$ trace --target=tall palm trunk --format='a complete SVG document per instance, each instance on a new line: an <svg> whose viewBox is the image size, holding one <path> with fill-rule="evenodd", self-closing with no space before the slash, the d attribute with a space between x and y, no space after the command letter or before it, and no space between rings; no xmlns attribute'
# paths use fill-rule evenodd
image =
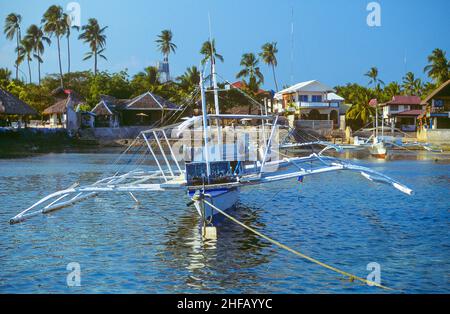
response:
<svg viewBox="0 0 450 314"><path fill-rule="evenodd" d="M41 62L40 63L41 58L40 57L40 53L38 49L37 53L38 57L38 83L40 86L41 82L41 70L40 66Z"/></svg>
<svg viewBox="0 0 450 314"><path fill-rule="evenodd" d="M19 49L20 35L20 31L21 30L17 29L16 42L17 40L17 51L16 68L16 80L18 80L18 73L19 65L17 61L19 58Z"/></svg>
<svg viewBox="0 0 450 314"><path fill-rule="evenodd" d="M274 82L275 82L276 92L278 92L278 88L275 72L275 67L273 63L272 62L272 67Z"/></svg>
<svg viewBox="0 0 450 314"><path fill-rule="evenodd" d="M31 71L30 60L30 56L27 55L28 71L29 79L30 85L31 83Z"/></svg>
<svg viewBox="0 0 450 314"><path fill-rule="evenodd" d="M68 56L68 73L70 73L71 62L70 51L70 41L69 36L67 36L67 40Z"/></svg>
<svg viewBox="0 0 450 314"><path fill-rule="evenodd" d="M60 45L60 38L61 37L57 36L57 40L58 56L59 65L60 75L60 85L62 89L63 87L63 76L61 60Z"/></svg>
<svg viewBox="0 0 450 314"><path fill-rule="evenodd" d="M95 50L94 53L94 76L98 75L97 74L97 50Z"/></svg>

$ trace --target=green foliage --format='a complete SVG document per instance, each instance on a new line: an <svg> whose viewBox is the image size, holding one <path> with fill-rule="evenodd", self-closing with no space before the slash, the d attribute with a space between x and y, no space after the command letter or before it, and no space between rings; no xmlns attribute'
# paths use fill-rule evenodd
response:
<svg viewBox="0 0 450 314"><path fill-rule="evenodd" d="M267 43L263 45L261 49L262 49L261 53L259 55L265 64L266 64L272 67L273 77L277 92L278 90L278 86L275 73L275 68L278 64L277 60L276 55L278 52L277 45L276 41L271 43Z"/></svg>
<svg viewBox="0 0 450 314"><path fill-rule="evenodd" d="M382 96L375 90L370 89L366 87L361 86L357 84L350 84L350 83L345 86L338 86L335 88L338 94L342 96L348 104L352 104L346 115L347 124L354 130L359 128L365 125L369 122L372 121L375 114L375 109L369 105L370 100L377 97L377 95Z"/></svg>
<svg viewBox="0 0 450 314"><path fill-rule="evenodd" d="M438 85L443 83L450 79L450 61L446 57L446 52L440 49L434 49L432 53L428 58L429 64L424 68L424 72L426 72L429 77Z"/></svg>
<svg viewBox="0 0 450 314"><path fill-rule="evenodd" d="M175 51L177 47L172 41L173 35L171 31L169 30L163 30L159 36L158 34L158 38L155 42L157 43L158 49L164 56L167 60L169 54L171 52L175 53Z"/></svg>
<svg viewBox="0 0 450 314"><path fill-rule="evenodd" d="M8 81L12 78L11 77L12 72L7 68L0 68L0 80L3 80Z"/></svg>

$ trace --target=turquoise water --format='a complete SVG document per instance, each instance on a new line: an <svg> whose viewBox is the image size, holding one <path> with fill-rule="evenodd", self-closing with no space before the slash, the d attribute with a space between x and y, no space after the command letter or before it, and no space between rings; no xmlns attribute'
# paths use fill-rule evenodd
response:
<svg viewBox="0 0 450 314"><path fill-rule="evenodd" d="M225 219L218 222L218 241L202 241L199 231L199 220L193 207L187 207L184 193L172 192L161 194L135 193L142 203L138 207L127 194L104 195L48 215L37 216L19 225L8 225L8 219L50 192L70 186L74 181L91 182L112 169L109 165L115 158L115 154L83 154L69 153L0 161L0 293L194 293L198 292L249 293L386 293L380 289L348 281L341 276L281 250ZM410 197L386 186L372 183L354 173L337 173L305 178L303 184L294 180L262 186L242 189L239 206L231 214L262 232L308 255L364 278L369 274L367 263L376 262L381 266L381 283L404 293L450 293L450 245L449 226L450 163L436 162L432 156L422 154L418 158L409 156L409 160L378 161L371 159L353 161L391 175L415 190L416 194ZM69 272L66 268L69 262L78 262L81 268L81 287L68 287L66 279Z"/></svg>

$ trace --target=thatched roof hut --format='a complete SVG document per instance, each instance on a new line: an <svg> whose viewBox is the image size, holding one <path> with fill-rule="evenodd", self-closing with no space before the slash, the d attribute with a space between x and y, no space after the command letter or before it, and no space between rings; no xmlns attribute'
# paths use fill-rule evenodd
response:
<svg viewBox="0 0 450 314"><path fill-rule="evenodd" d="M0 114L11 115L38 115L37 111L21 100L10 93L0 88Z"/></svg>
<svg viewBox="0 0 450 314"><path fill-rule="evenodd" d="M82 96L71 90L63 90L65 91L61 94L64 97L62 98L58 95L56 102L51 106L45 109L43 112L44 115L60 114L64 114L67 110L67 106L70 105L74 107L72 108L76 108L76 106L80 104L84 104L85 102L84 98Z"/></svg>

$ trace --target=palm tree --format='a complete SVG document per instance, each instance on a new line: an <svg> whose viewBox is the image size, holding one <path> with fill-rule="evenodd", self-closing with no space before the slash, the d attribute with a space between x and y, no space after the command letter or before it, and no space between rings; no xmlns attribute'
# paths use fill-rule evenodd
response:
<svg viewBox="0 0 450 314"><path fill-rule="evenodd" d="M374 87L374 90L380 91L380 85L384 85L384 82L378 78L378 69L375 67L373 67L364 75L370 78L369 85L371 85L371 83Z"/></svg>
<svg viewBox="0 0 450 314"><path fill-rule="evenodd" d="M107 26L101 28L98 22L95 18L91 18L88 20L88 24L83 26L82 29L83 32L80 34L78 38L83 40L84 42L89 44L91 51L85 54L84 60L91 59L89 58L94 57L94 75L97 75L98 67L97 69L98 57L104 58L102 59L107 60L103 53L105 49L106 39L105 31Z"/></svg>
<svg viewBox="0 0 450 314"><path fill-rule="evenodd" d="M172 41L173 35L171 31L166 29L167 30L162 30L160 35L156 36L159 38L155 41L157 43L158 49L163 55L164 61L168 63L168 59L169 55L172 51L174 54L177 47ZM168 80L170 76L168 71L167 76L168 74ZM168 70L169 72L169 67Z"/></svg>
<svg viewBox="0 0 450 314"><path fill-rule="evenodd" d="M369 103L374 96L373 92L369 89L359 86L354 86L351 91L349 97L353 100L353 104L346 114L346 118L350 120L357 121L361 121L365 125L374 118L375 114L375 108L370 106Z"/></svg>
<svg viewBox="0 0 450 314"><path fill-rule="evenodd" d="M17 59L19 59L19 47L21 39L21 31L20 27L21 19L22 21L21 15L15 13L11 13L5 18L4 33L5 34L7 39L12 40L16 37L16 43ZM16 60L15 66L16 68L16 80L18 80L18 75L19 65Z"/></svg>
<svg viewBox="0 0 450 314"><path fill-rule="evenodd" d="M392 99L393 96L399 95L402 93L401 86L396 82L392 82L390 83L384 87L384 91L383 89L385 95L388 99Z"/></svg>
<svg viewBox="0 0 450 314"><path fill-rule="evenodd" d="M275 68L277 65L277 60L276 55L278 52L277 45L276 41L271 43L267 43L262 46L262 51L259 55L264 62L268 65L272 67L273 77L275 83L276 91L278 91L278 87L275 72Z"/></svg>
<svg viewBox="0 0 450 314"><path fill-rule="evenodd" d="M242 56L240 64L243 68L236 76L236 78L247 78L248 76L250 83L250 80L254 80L258 85L264 82L264 77L262 73L261 74L260 69L258 65L259 61L255 54L251 53L246 53L242 55Z"/></svg>
<svg viewBox="0 0 450 314"><path fill-rule="evenodd" d="M58 56L60 76L60 86L63 87L63 74L61 60L60 42L60 38L66 33L66 22L62 7L55 5L51 5L44 14L42 20L44 32L50 37L55 35L57 40Z"/></svg>
<svg viewBox="0 0 450 314"><path fill-rule="evenodd" d="M255 98L259 90L259 86L264 82L264 77L260 70L258 65L259 61L255 54L251 53L243 53L240 64L244 69L240 70L236 76L236 78L241 78L243 79L244 87L251 95ZM249 114L251 114L252 108L252 102L249 102ZM248 78L248 81L245 81L243 78Z"/></svg>
<svg viewBox="0 0 450 314"><path fill-rule="evenodd" d="M438 48L433 50L432 55L428 56L428 60L429 64L424 68L424 72L431 78L439 85L447 81L450 77L450 60L447 60L446 56L446 52Z"/></svg>
<svg viewBox="0 0 450 314"><path fill-rule="evenodd" d="M188 109L187 113L192 114L196 104L197 104L198 99L195 95L194 91L198 88L200 81L200 72L196 66L188 67L185 72L181 76L177 77L179 87L180 87L181 91L180 96L181 94L182 98L187 100Z"/></svg>
<svg viewBox="0 0 450 314"><path fill-rule="evenodd" d="M210 61L210 72L211 76L212 76L213 69L213 64L215 64L217 59L223 62L224 60L223 56L217 53L215 45L215 39L205 41L202 45L200 52L204 57L201 61L201 64L205 66L206 62ZM210 84L212 88L212 77L211 78L210 76Z"/></svg>
<svg viewBox="0 0 450 314"><path fill-rule="evenodd" d="M31 42L34 54L34 56L38 63L38 81L40 86L41 80L41 70L40 66L43 61L42 56L44 52L44 43L50 44L51 42L49 38L45 36L41 28L34 24L33 24L27 29L27 33L24 39Z"/></svg>
<svg viewBox="0 0 450 314"><path fill-rule="evenodd" d="M66 23L66 32L67 44L68 62L68 73L70 73L71 69L71 62L70 45L70 41L71 29L73 29L77 31L79 31L80 28L77 26L76 25L72 26L71 24L71 20L69 15L64 13L64 19Z"/></svg>
<svg viewBox="0 0 450 314"><path fill-rule="evenodd" d="M0 68L0 81L2 80L9 81L12 73L8 68Z"/></svg>
<svg viewBox="0 0 450 314"><path fill-rule="evenodd" d="M422 83L420 79L416 79L414 73L410 72L408 72L403 79L402 85L404 90L406 94L415 95L421 95Z"/></svg>
<svg viewBox="0 0 450 314"><path fill-rule="evenodd" d="M32 79L31 74L31 70L30 61L32 61L33 43L30 39L23 38L25 39L22 39L18 48L17 49L18 57L17 62L18 66L20 64L26 59L27 61L29 76L29 82L31 85Z"/></svg>
<svg viewBox="0 0 450 314"><path fill-rule="evenodd" d="M160 74L157 67L153 66L149 66L145 68L143 72L139 72L137 75L137 76L141 76L150 86L156 86L161 84L160 79Z"/></svg>
<svg viewBox="0 0 450 314"><path fill-rule="evenodd" d="M186 69L185 73L177 78L178 81L181 88L188 93L192 92L199 85L200 79L200 73L196 66L192 66L192 67Z"/></svg>

